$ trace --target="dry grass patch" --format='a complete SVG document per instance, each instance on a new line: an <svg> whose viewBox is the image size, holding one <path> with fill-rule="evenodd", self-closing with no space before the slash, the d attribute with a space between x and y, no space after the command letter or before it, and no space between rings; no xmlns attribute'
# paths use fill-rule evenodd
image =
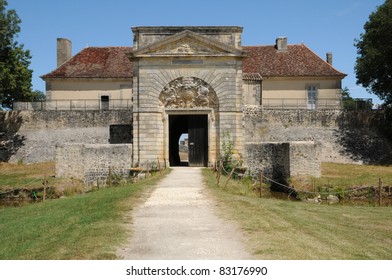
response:
<svg viewBox="0 0 392 280"><path fill-rule="evenodd" d="M3 188L27 187L31 187L42 186L42 182L44 179L45 175L49 178L55 175L55 162L45 162L47 163L23 164L18 164L0 163L0 188L5 189ZM33 180L38 179L35 181Z"/></svg>
<svg viewBox="0 0 392 280"><path fill-rule="evenodd" d="M84 189L84 185L82 181L83 180L63 178L55 178L55 162L44 162L46 163L23 164L18 164L0 163L0 193L14 189L23 189L30 190L43 188L44 179L46 178L49 198L52 197L68 196L82 193ZM42 196L42 192L38 195Z"/></svg>
<svg viewBox="0 0 392 280"><path fill-rule="evenodd" d="M252 190L244 184L237 184L233 179L225 190L216 186L215 174L206 169L203 173L209 186L217 201L221 213L224 217L237 221L247 237L249 250L259 259L379 259L392 259L392 212L390 207L341 206L337 205L317 205L270 198L259 198L258 193Z"/></svg>
<svg viewBox="0 0 392 280"><path fill-rule="evenodd" d="M332 188L336 187L345 188L351 188L359 186L378 186L379 177L381 178L384 186L392 186L392 166L359 165L351 164L327 163L322 163L322 178L313 178L301 176L291 178L291 185L297 189L302 190L314 190L320 187L324 188L328 187Z"/></svg>

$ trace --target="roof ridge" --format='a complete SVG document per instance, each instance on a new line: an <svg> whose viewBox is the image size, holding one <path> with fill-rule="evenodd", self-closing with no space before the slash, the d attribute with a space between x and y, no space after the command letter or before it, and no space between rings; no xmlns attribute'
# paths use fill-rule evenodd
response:
<svg viewBox="0 0 392 280"><path fill-rule="evenodd" d="M276 47L276 44L269 44L267 45L244 45L241 47ZM287 44L287 46L299 46L303 44L304 43L301 43L297 44Z"/></svg>
<svg viewBox="0 0 392 280"><path fill-rule="evenodd" d="M133 48L133 46L87 46L82 49L83 51L83 49L94 48L102 48L100 49L105 48Z"/></svg>

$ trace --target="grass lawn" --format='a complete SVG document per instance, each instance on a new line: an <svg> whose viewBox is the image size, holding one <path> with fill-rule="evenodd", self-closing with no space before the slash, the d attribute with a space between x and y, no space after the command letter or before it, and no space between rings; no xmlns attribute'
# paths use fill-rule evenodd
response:
<svg viewBox="0 0 392 280"><path fill-rule="evenodd" d="M54 162L39 163L26 165L24 164L12 164L0 162L0 188L9 188L22 187L22 186L27 188L32 187L41 187L44 179L45 173L48 178L55 175L55 166Z"/></svg>
<svg viewBox="0 0 392 280"><path fill-rule="evenodd" d="M306 178L302 177L292 178L291 184L297 189L304 190L311 190L319 188L317 187L330 188L334 188L338 187L343 188L349 188L361 186L378 186L379 178L381 178L384 186L392 186L392 166L359 165L351 164L327 163L322 163L322 178Z"/></svg>
<svg viewBox="0 0 392 280"><path fill-rule="evenodd" d="M133 184L105 189L81 195L38 203L16 208L0 208L0 256L2 260L29 259L116 259L115 251L116 247L125 241L129 234L123 224L131 222L128 213L148 190L151 190L158 180L162 178L161 174L149 178Z"/></svg>
<svg viewBox="0 0 392 280"><path fill-rule="evenodd" d="M310 204L270 198L259 198L258 194L244 184L231 180L225 189L216 186L215 173L205 168L203 172L206 181L216 199L221 214L226 218L237 222L246 235L248 249L254 254L257 259L344 259L354 260L369 259L392 259L392 207L384 207L351 206ZM221 187L226 180L225 176L221 181Z"/></svg>
<svg viewBox="0 0 392 280"><path fill-rule="evenodd" d="M11 190L16 189L23 190L24 194L23 196L29 196L31 190L40 190L42 191L35 192L38 199L42 199L43 193L44 180L46 179L48 188L47 193L47 198L54 198L62 196L69 196L78 193L84 193L84 184L82 180L67 178L55 178L55 162L49 162L29 164L11 164L2 162L0 165L0 198L2 193L6 193ZM4 204L10 204L0 200L0 207ZM16 203L20 202L14 201Z"/></svg>

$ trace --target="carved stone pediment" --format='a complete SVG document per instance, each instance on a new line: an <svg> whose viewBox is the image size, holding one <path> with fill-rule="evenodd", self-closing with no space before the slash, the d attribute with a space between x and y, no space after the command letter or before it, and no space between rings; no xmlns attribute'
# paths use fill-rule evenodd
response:
<svg viewBox="0 0 392 280"><path fill-rule="evenodd" d="M223 50L215 47L206 45L194 40L188 39L183 39L170 44L163 47L150 52L151 55L179 55L177 56L186 55L194 55L196 54L205 55L211 54L228 53Z"/></svg>
<svg viewBox="0 0 392 280"><path fill-rule="evenodd" d="M166 85L160 94L159 98L160 106L167 108L198 108L213 107L218 105L218 99L216 94L212 87L202 80L198 78L194 77L183 77L176 79Z"/></svg>
<svg viewBox="0 0 392 280"><path fill-rule="evenodd" d="M222 43L210 38L195 33L187 30L184 31L146 46L133 52L132 57L143 57L166 56L186 56L190 55L213 56L243 56L245 55L243 51L232 46Z"/></svg>

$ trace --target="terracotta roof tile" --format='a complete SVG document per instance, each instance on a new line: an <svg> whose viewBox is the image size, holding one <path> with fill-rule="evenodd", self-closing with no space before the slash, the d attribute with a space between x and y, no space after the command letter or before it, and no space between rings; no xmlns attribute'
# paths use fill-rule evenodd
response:
<svg viewBox="0 0 392 280"><path fill-rule="evenodd" d="M307 47L302 44L300 45L288 45L286 50L282 51L278 51L275 46L271 45L265 46L244 46L243 49L247 53L247 57L243 60L243 73L258 73L263 77L278 77L321 76L335 76L343 78L346 74L338 71L322 59Z"/></svg>
<svg viewBox="0 0 392 280"><path fill-rule="evenodd" d="M79 52L68 61L53 71L40 77L44 79L49 78L132 78L133 74L131 61L127 58L126 54L132 51L132 47L88 47Z"/></svg>
<svg viewBox="0 0 392 280"><path fill-rule="evenodd" d="M307 47L303 45L288 45L287 51L278 51L273 45L265 46L244 46L243 49L247 54L243 62L243 73L247 73L252 75L259 74L263 77L271 77L328 76L338 77L342 78L347 75L338 71L322 59ZM50 78L132 78L133 74L132 67L132 63L128 58L126 54L132 52L132 47L89 47L84 49L55 70L45 75L41 76L43 79Z"/></svg>

